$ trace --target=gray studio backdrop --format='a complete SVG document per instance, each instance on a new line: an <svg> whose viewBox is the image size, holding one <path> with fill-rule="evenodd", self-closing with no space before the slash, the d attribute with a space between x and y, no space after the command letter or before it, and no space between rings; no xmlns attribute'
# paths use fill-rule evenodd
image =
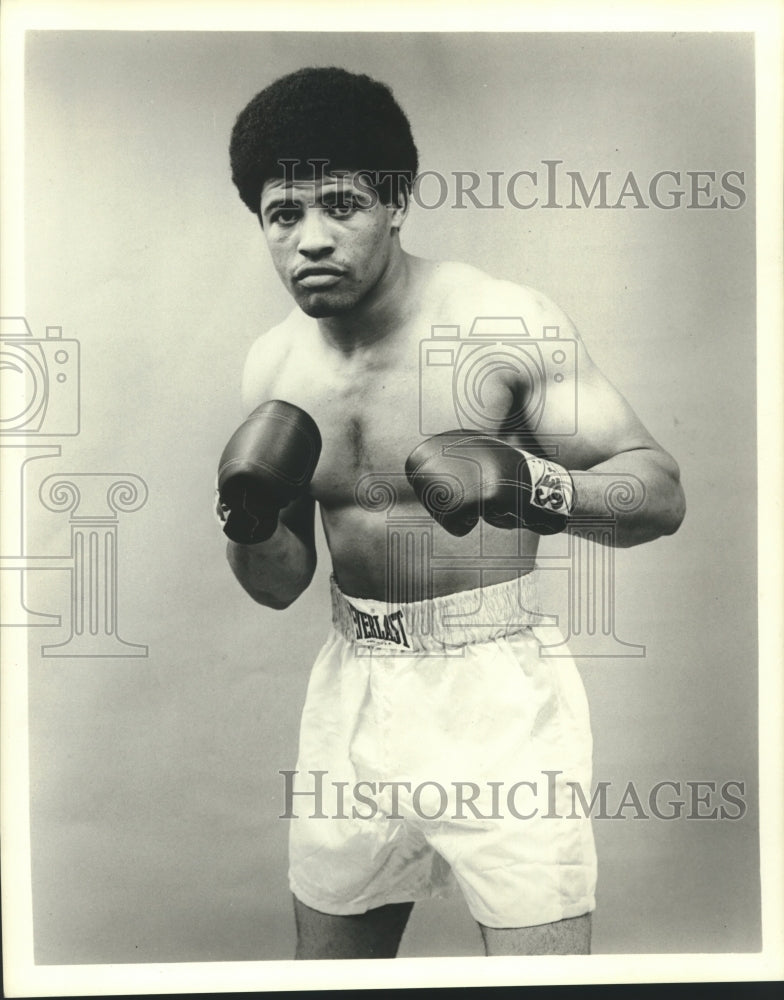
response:
<svg viewBox="0 0 784 1000"><path fill-rule="evenodd" d="M453 183L441 208L413 207L402 240L413 254L462 260L546 292L571 314L595 359L681 466L690 510L678 535L615 554L616 634L647 655L581 659L595 729L595 780L609 782L612 811L631 780L643 801L659 781L677 782L687 805L678 819L643 818L630 799L618 819L595 820L601 872L593 943L596 952L744 952L760 947L757 813L755 479L754 55L751 35L314 34L74 32L29 33L26 52L26 316L34 339L57 325L80 349L79 397L73 395L75 369L59 384L55 347L44 347L51 397L64 415L38 429L42 450L20 483L27 519L25 554L41 559L26 576L26 606L41 615L30 629L30 772L35 954L38 963L100 963L275 959L293 954L281 771L295 765L297 727L310 665L328 627L328 555L320 537L320 567L309 591L283 614L255 606L232 579L212 509L216 459L242 414L238 385L245 354L256 335L282 318L290 304L267 258L261 231L230 185L226 144L237 111L268 81L300 66L335 64L388 81L411 119L424 171L474 171L484 179L477 197L489 204L488 172L537 174L538 193L522 177L515 193L520 204L545 189L548 160L560 160L561 205L570 201L566 171L579 172L589 189L598 171L607 171L610 206L631 171L648 206L640 208L631 186L618 208L516 208L501 186L500 208L456 207ZM401 953L420 956L480 953L479 936L460 899L417 906ZM669 210L650 204L649 181L666 170L681 172L682 204ZM552 610L565 613L564 574L552 573ZM730 782L743 805L717 813L723 785ZM714 172L703 192L692 193L686 171ZM439 200L435 182L421 190L423 202ZM740 195L720 186L728 171ZM78 406L79 434L67 433Z"/></svg>

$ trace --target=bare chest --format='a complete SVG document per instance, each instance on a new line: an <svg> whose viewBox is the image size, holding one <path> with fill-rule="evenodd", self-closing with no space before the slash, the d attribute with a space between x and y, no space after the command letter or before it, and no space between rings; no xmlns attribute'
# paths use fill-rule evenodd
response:
<svg viewBox="0 0 784 1000"><path fill-rule="evenodd" d="M276 394L304 408L317 423L322 437L322 453L311 487L312 492L325 508L356 502L357 491L380 479L396 482L402 475L406 457L420 439L417 413L418 389L415 368L407 365L405 358L381 364L372 362L358 363L302 356L296 366L289 366L276 387Z"/></svg>
<svg viewBox="0 0 784 1000"><path fill-rule="evenodd" d="M408 340L396 351L348 359L303 351L285 367L275 386L275 395L305 409L315 420L322 435L322 454L310 489L325 509L362 502L362 495L376 483L391 483L400 499L409 498L404 473L406 457L424 437L465 425L451 371L445 369L437 380L426 366L427 354L417 339ZM490 379L484 387L484 406L499 414L499 420L510 407L510 394L501 382Z"/></svg>

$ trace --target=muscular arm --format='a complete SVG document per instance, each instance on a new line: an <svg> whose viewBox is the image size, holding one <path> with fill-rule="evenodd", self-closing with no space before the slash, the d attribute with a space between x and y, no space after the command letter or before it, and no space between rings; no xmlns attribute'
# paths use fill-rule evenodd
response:
<svg viewBox="0 0 784 1000"><path fill-rule="evenodd" d="M314 529L315 501L309 494L304 494L293 501L279 513L277 529L268 540L253 545L244 545L229 541L227 545L227 559L236 578L247 593L258 603L276 610L285 609L304 592L311 582L316 566L316 555ZM270 331L255 342L248 355L243 372L242 387L243 408L248 413L275 395L275 376L286 362L286 328L280 327Z"/></svg>
<svg viewBox="0 0 784 1000"><path fill-rule="evenodd" d="M242 545L229 541L227 545L227 559L236 578L248 594L258 603L276 610L284 610L310 585L316 566L316 556L314 532L314 517L315 501L308 495L292 502L280 515L277 529L269 540L253 545Z"/></svg>
<svg viewBox="0 0 784 1000"><path fill-rule="evenodd" d="M584 530L586 519L613 516L615 523L614 543L619 547L630 547L677 531L685 513L685 502L677 464L667 452L657 446L641 447L618 454L584 472L572 472L575 489L575 505L567 531L574 530L581 524ZM632 499L631 510L625 511L622 504L609 504L608 489L613 482L622 484L633 476L629 495ZM642 503L636 504L636 484L635 480L641 484ZM623 491L621 486L615 493L616 498Z"/></svg>
<svg viewBox="0 0 784 1000"><path fill-rule="evenodd" d="M613 387L590 358L573 323L563 311L543 297L538 295L531 328L538 330L543 326L559 326L561 339L571 338L576 344L576 369L560 383L548 382L542 416L532 435L545 453L557 444L553 459L571 472L575 487L572 527L585 523L585 519L613 517L615 522L614 543L620 547L633 546L676 531L686 511L678 464L653 438L620 393ZM634 502L625 509L623 504L609 503L608 498L619 494L607 488L617 481L631 483L635 492ZM563 425L563 407L574 409L576 399L576 435L560 436L554 432ZM522 383L516 391L528 392L543 388Z"/></svg>

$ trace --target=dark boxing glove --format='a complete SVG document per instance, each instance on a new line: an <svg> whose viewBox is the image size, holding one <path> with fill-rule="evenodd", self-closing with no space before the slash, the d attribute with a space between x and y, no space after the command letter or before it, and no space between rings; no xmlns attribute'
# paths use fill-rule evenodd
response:
<svg viewBox="0 0 784 1000"><path fill-rule="evenodd" d="M321 450L321 438L317 425L307 413L293 404L278 400L270 400L257 407L231 437L220 458L217 483L219 517L223 522L223 531L232 541L242 544L253 544L269 539L276 530L279 512L298 496L305 492L314 474Z"/></svg>
<svg viewBox="0 0 784 1000"><path fill-rule="evenodd" d="M451 431L431 437L415 448L406 461L406 475L417 497L433 518L453 535L462 536L471 531L481 517L491 525L506 529L525 528L541 534L554 534L565 528L574 503L574 486L569 472L557 464L514 447L499 438L473 431Z"/></svg>

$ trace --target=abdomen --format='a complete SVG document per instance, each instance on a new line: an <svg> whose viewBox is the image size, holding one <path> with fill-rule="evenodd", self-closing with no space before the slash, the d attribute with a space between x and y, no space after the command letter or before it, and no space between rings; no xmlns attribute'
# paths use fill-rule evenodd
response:
<svg viewBox="0 0 784 1000"><path fill-rule="evenodd" d="M518 577L533 569L539 536L525 530L505 531L480 522L468 536L457 538L444 531L424 510L412 495L389 505L381 488L359 501L377 505L375 509L368 509L359 504L322 508L322 519L338 584L345 595L404 603L494 584Z"/></svg>

